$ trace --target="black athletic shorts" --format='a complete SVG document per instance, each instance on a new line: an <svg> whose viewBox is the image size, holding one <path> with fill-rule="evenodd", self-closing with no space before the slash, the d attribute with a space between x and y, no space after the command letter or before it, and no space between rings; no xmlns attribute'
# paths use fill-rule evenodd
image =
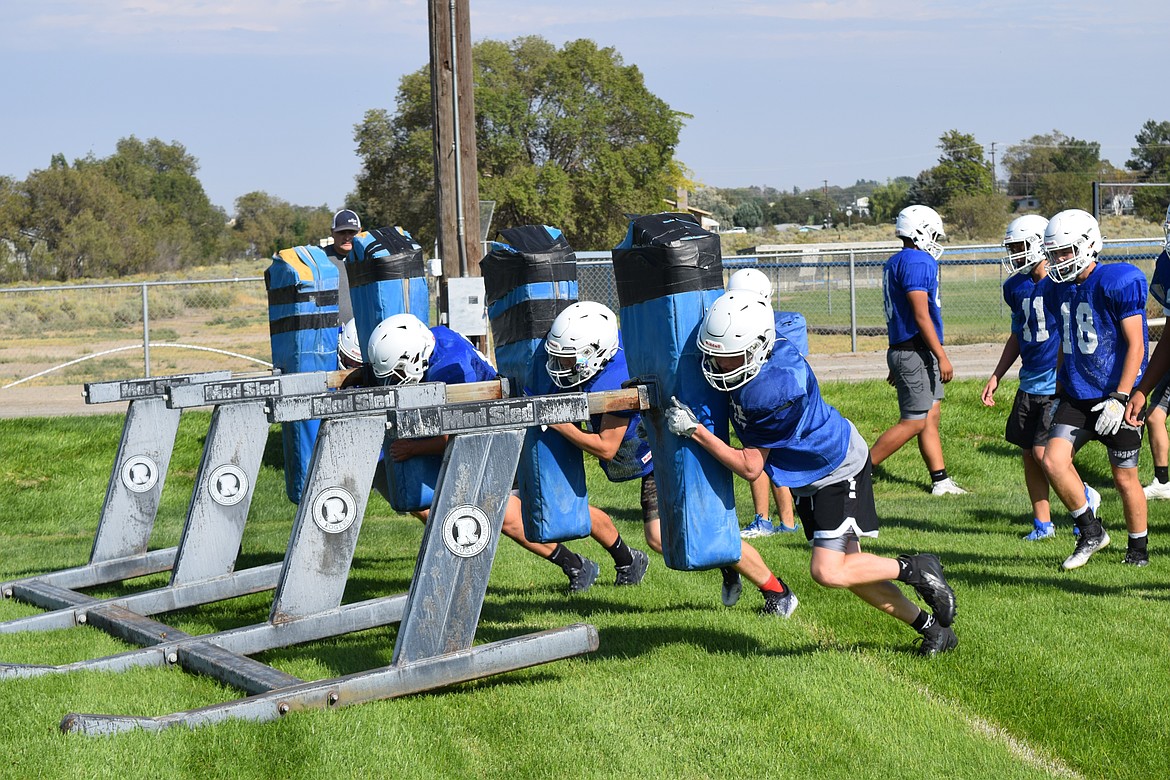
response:
<svg viewBox="0 0 1170 780"><path fill-rule="evenodd" d="M868 455L864 465L853 477L823 487L811 496L795 496L795 510L802 521L807 539L831 539L851 534L861 537L877 537L879 525L872 486L872 465Z"/></svg>
<svg viewBox="0 0 1170 780"><path fill-rule="evenodd" d="M1048 440L1056 396L1029 394L1021 390L1016 393L1012 408L1006 423L1005 438L1008 442L1024 449L1045 445Z"/></svg>
<svg viewBox="0 0 1170 780"><path fill-rule="evenodd" d="M1104 436L1098 435L1094 426L1101 412L1094 412L1091 408L1106 399L1075 400L1062 393L1055 410L1049 435L1050 439L1061 438L1071 442L1075 453L1086 443L1094 440L1102 442L1106 447L1111 465L1126 468L1136 468L1141 448L1142 433L1140 429L1123 424L1115 434Z"/></svg>

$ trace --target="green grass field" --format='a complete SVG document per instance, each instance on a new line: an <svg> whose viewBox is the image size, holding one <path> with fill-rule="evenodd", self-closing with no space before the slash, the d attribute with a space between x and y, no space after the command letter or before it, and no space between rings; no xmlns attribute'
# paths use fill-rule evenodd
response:
<svg viewBox="0 0 1170 780"><path fill-rule="evenodd" d="M670 572L656 555L641 587L614 589L610 559L592 540L570 545L603 563L602 579L587 593L569 597L561 571L505 541L499 548L477 639L490 641L585 620L599 627L601 649L592 654L423 695L326 712L301 712L270 724L229 723L208 728L92 739L57 732L66 712L158 715L238 697L235 690L174 668L0 682L0 778L313 778L612 777L659 778L1161 778L1170 776L1167 644L1170 633L1170 559L1166 558L1167 505L1151 505L1151 566L1138 570L1123 566L1124 531L1104 452L1094 444L1077 461L1086 480L1102 490L1102 515L1115 543L1072 574L1057 568L1074 544L1067 516L1058 512L1058 539L1024 544L1031 518L1017 453L1000 438L1012 387L1003 387L996 410L981 407L978 382L952 384L943 411L944 444L951 473L972 495L932 498L917 450L910 444L877 470L875 485L883 535L866 549L882 554L929 550L942 556L959 599L957 651L927 661L913 654L915 633L844 593L812 584L804 538L770 537L757 544L767 561L797 592L802 604L790 621L759 617L760 594L750 587L734 609L719 604L719 574ZM121 428L120 416L0 421L0 580L85 563ZM418 521L394 514L375 496L363 527L346 601L406 590L423 530ZM331 677L389 664L396 632L392 627L265 654L260 659L306 680ZM275 464L265 462L245 537L241 567L276 561L283 553L294 512ZM93 628L0 636L0 661L56 664L118 652L128 647ZM176 544L210 415L192 412L183 418L153 547ZM824 391L871 442L897 415L894 393L881 382L825 386ZM159 617L189 633L204 633L266 620L271 597L265 594ZM589 468L592 500L613 514L626 540L643 548L635 484L609 485L593 463ZM38 612L25 604L2 602L0 621ZM746 484L737 484L741 521L752 519Z"/></svg>

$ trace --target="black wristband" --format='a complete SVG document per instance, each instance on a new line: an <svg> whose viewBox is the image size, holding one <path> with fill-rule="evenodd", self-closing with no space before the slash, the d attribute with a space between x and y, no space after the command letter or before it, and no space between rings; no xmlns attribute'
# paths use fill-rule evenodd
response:
<svg viewBox="0 0 1170 780"><path fill-rule="evenodd" d="M1128 403L1130 396L1129 394L1119 392L1112 392L1107 396L1110 398L1118 401L1124 405Z"/></svg>

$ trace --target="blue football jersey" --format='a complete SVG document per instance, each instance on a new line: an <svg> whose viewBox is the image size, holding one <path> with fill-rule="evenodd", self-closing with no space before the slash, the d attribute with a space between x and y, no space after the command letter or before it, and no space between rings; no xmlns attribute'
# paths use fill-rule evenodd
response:
<svg viewBox="0 0 1170 780"><path fill-rule="evenodd" d="M652 454L647 440L639 434L641 415L637 410L608 412L615 416L625 418L627 422L621 445L611 461L598 460L609 481L618 482L645 476L653 472ZM622 383L630 379L624 349L619 349L612 359L595 375L579 386L581 392L596 392L620 389ZM591 432L599 433L603 414L590 416L589 427Z"/></svg>
<svg viewBox="0 0 1170 780"><path fill-rule="evenodd" d="M912 309L906 296L908 292L923 291L927 292L929 313L939 342L943 344L943 328L939 289L937 261L928 253L914 248L904 248L887 260L883 268L883 286L884 304L890 346L906 341L919 333L919 328L914 318Z"/></svg>
<svg viewBox="0 0 1170 780"><path fill-rule="evenodd" d="M729 393L731 421L742 444L770 450L764 470L775 484L796 488L804 487L829 474L843 462L848 450L851 427L848 421L821 397L815 375L807 362L788 341L778 341L769 359L753 379Z"/></svg>
<svg viewBox="0 0 1170 780"><path fill-rule="evenodd" d="M1044 295L1054 298L1059 312L1062 359L1058 379L1065 393L1078 400L1101 399L1116 390L1122 370L1127 345L1120 324L1123 319L1140 314L1142 325L1143 357L1135 383L1140 380L1148 361L1148 332L1145 314L1148 287L1144 275L1134 266L1127 263L1099 264L1082 283L1053 284Z"/></svg>
<svg viewBox="0 0 1170 780"><path fill-rule="evenodd" d="M1168 300L1167 291L1170 286L1170 255L1164 249L1157 258L1153 274L1151 278L1149 289L1150 294L1163 308L1165 313L1170 314L1170 304Z"/></svg>
<svg viewBox="0 0 1170 780"><path fill-rule="evenodd" d="M1059 346L1059 310L1052 296L1045 296L1044 291L1055 283L1046 277L1035 283L1030 275L1013 274L1003 283L1003 297L1011 312L1011 332L1016 335L1020 350L1021 363L1020 376L1020 389L1027 393L1049 396L1055 392L1057 358Z"/></svg>
<svg viewBox="0 0 1170 780"><path fill-rule="evenodd" d="M444 382L450 384L459 384L495 380L498 375L495 369L466 337L444 326L437 326L430 329L437 341L422 382Z"/></svg>

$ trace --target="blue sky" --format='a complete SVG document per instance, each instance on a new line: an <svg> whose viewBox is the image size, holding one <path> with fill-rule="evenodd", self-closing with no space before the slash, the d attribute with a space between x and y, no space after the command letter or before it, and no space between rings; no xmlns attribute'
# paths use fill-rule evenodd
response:
<svg viewBox="0 0 1170 780"><path fill-rule="evenodd" d="M1052 129L1102 144L1102 156L1122 166L1143 121L1170 119L1164 96L1167 25L1164 0L1040 1L780 0L470 0L474 40L540 35L556 43L583 37L614 48L644 72L648 88L677 110L690 114L676 154L700 182L721 187L756 185L806 188L915 174L935 163L939 135L955 127L998 149ZM427 62L426 0L6 0L0 7L0 80L8 103L0 134L0 174L22 179L61 152L68 158L110 155L117 140L130 135L181 143L200 163L199 175L212 201L231 212L238 196L258 189L301 205L341 207L359 169L352 130L369 108L393 108L399 78Z"/></svg>

